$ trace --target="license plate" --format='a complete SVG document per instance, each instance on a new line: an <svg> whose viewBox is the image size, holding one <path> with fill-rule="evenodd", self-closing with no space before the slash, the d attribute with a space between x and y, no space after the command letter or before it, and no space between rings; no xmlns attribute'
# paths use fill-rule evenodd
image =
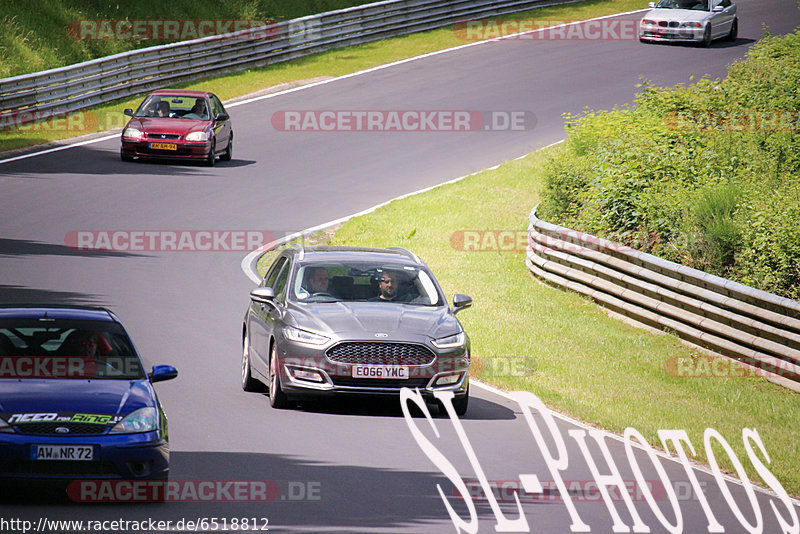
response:
<svg viewBox="0 0 800 534"><path fill-rule="evenodd" d="M168 150L177 151L177 145L173 143L165 143L153 142L149 144L150 149L155 149Z"/></svg>
<svg viewBox="0 0 800 534"><path fill-rule="evenodd" d="M93 455L94 449L92 445L32 445L31 458L34 460L62 460L85 461L93 460Z"/></svg>
<svg viewBox="0 0 800 534"><path fill-rule="evenodd" d="M390 366L368 365L362 365L352 367L352 378L389 379L408 379L409 375L408 366Z"/></svg>

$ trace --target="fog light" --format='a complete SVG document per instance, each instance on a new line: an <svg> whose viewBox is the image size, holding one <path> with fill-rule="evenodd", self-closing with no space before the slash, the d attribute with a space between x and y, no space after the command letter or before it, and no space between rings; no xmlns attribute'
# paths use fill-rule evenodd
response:
<svg viewBox="0 0 800 534"><path fill-rule="evenodd" d="M325 381L322 375L317 371L307 370L294 368L290 368L293 378L301 380L309 381L318 383L322 383Z"/></svg>
<svg viewBox="0 0 800 534"><path fill-rule="evenodd" d="M445 386L452 385L458 382L461 377L461 373L457 374L451 374L439 377L435 382L435 386Z"/></svg>

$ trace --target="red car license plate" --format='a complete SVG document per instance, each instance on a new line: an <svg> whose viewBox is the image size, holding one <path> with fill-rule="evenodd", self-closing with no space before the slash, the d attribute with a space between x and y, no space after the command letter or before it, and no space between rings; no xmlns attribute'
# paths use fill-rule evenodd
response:
<svg viewBox="0 0 800 534"><path fill-rule="evenodd" d="M177 150L177 145L172 143L161 143L153 142L148 145L152 149L170 150L174 151Z"/></svg>

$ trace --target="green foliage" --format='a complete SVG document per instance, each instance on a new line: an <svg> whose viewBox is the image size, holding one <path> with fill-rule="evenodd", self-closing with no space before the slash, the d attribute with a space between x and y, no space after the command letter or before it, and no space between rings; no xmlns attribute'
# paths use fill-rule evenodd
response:
<svg viewBox="0 0 800 534"><path fill-rule="evenodd" d="M634 106L610 111L586 110L580 117L567 117L568 140L545 168L545 185L540 213L546 220L595 233L670 259L794 299L800 292L800 192L798 184L800 166L800 29L785 37L767 37L751 49L746 58L731 65L726 80L701 79L688 86L659 87L643 82Z"/></svg>
<svg viewBox="0 0 800 534"><path fill-rule="evenodd" d="M8 77L71 64L126 51L166 43L162 41L105 40L82 40L74 38L69 32L70 24L82 20L147 20L151 19L168 20L270 20L281 21L367 3L367 0L295 0L288 2L277 0L230 0L223 2L198 2L194 0L173 0L155 5L149 2L109 2L101 0L26 0L22 2L0 2L3 8L0 18L0 78Z"/></svg>

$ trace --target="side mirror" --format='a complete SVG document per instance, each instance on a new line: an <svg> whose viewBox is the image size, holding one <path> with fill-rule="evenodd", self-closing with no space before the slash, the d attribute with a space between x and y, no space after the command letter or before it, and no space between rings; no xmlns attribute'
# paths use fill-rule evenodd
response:
<svg viewBox="0 0 800 534"><path fill-rule="evenodd" d="M178 376L178 372L176 368L170 365L157 365L152 368L151 373L147 374L151 382L157 382L169 380L176 378Z"/></svg>
<svg viewBox="0 0 800 534"><path fill-rule="evenodd" d="M650 8L655 8L656 4L655 2L649 2L648 4Z"/></svg>
<svg viewBox="0 0 800 534"><path fill-rule="evenodd" d="M126 116L133 116L133 110L130 108L126 108L123 113Z"/></svg>
<svg viewBox="0 0 800 534"><path fill-rule="evenodd" d="M453 313L456 313L467 308L471 307L473 301L471 297L467 295L459 293L455 293L453 299Z"/></svg>
<svg viewBox="0 0 800 534"><path fill-rule="evenodd" d="M274 300L275 296L274 291L271 287L257 287L250 292L250 297L253 302L265 304L272 304Z"/></svg>
<svg viewBox="0 0 800 534"><path fill-rule="evenodd" d="M228 114L224 113L221 113L217 115L216 114L215 121L220 122L228 120L230 118Z"/></svg>
<svg viewBox="0 0 800 534"><path fill-rule="evenodd" d="M712 8L713 13L714 12L722 12L724 9L724 7L720 5L717 5Z"/></svg>

